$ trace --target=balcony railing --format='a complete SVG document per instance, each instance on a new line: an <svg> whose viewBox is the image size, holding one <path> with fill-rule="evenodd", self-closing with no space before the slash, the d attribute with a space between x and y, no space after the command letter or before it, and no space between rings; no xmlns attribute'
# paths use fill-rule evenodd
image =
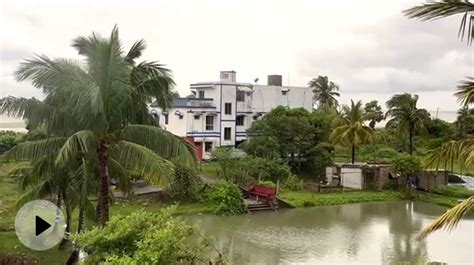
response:
<svg viewBox="0 0 474 265"><path fill-rule="evenodd" d="M190 98L187 105L191 107L214 107L214 103L212 98Z"/></svg>

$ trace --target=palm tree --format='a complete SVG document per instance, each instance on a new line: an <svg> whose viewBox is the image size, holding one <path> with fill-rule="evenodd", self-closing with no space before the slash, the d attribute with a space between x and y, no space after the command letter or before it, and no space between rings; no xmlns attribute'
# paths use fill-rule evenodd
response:
<svg viewBox="0 0 474 265"><path fill-rule="evenodd" d="M373 129L375 129L375 124L383 120L385 117L381 107L376 100L375 100L365 104L365 106L364 110L366 115L365 114L365 119L369 121L369 126Z"/></svg>
<svg viewBox="0 0 474 265"><path fill-rule="evenodd" d="M447 164L449 162L453 163L453 161L458 160L464 166L469 167L474 165L474 139L464 139L457 141L450 141L437 149L432 151L430 155L426 159L427 165L437 165L441 163ZM426 237L430 234L440 229L446 228L449 230L455 228L465 214L473 209L474 205L474 195L460 203L447 211L427 227L423 229L417 237L418 241Z"/></svg>
<svg viewBox="0 0 474 265"><path fill-rule="evenodd" d="M333 82L328 80L328 76L319 76L311 80L308 84L313 90L314 95L312 100L320 106L318 107L327 107L332 108L337 106L338 104L336 97L338 97L341 95L337 91L339 90L339 86Z"/></svg>
<svg viewBox="0 0 474 265"><path fill-rule="evenodd" d="M427 3L404 10L403 13L410 18L418 18L424 21L434 20L436 19L443 18L459 14L464 14L461 21L458 33L458 36L463 40L466 33L467 33L467 41L470 45L474 38L474 23L471 22L474 21L474 4L467 0L440 0L438 1L431 1Z"/></svg>
<svg viewBox="0 0 474 265"><path fill-rule="evenodd" d="M424 121L429 118L429 114L426 110L417 108L418 95L411 96L413 95L406 93L404 94L394 95L386 104L388 108L386 115L391 117L386 126L391 127L397 128L399 135L403 135L408 137L409 145L409 152L412 157L413 153L413 139L417 130L424 127Z"/></svg>
<svg viewBox="0 0 474 265"><path fill-rule="evenodd" d="M458 100L462 105L467 106L474 103L474 78L472 77L465 77L468 79L460 81L460 85L458 85L458 90L455 94L455 95L458 99Z"/></svg>
<svg viewBox="0 0 474 265"><path fill-rule="evenodd" d="M462 143L459 141L452 140L445 143L439 147L434 149L429 152L424 162L425 166L430 167L434 167L438 170L440 165L444 166L446 170L449 163L451 171L452 173L454 169L454 163L457 162L463 163L460 161L461 149L460 144Z"/></svg>
<svg viewBox="0 0 474 265"><path fill-rule="evenodd" d="M168 107L176 94L170 71L157 62L134 62L142 53L145 47L144 40L137 41L128 53L124 53L119 38L118 30L115 26L109 38L105 38L95 33L88 37L80 37L75 39L72 46L85 58L84 63L68 59L51 59L45 56L38 56L22 63L16 74L17 81L31 80L35 87L42 89L46 99L5 98L0 105L0 112L24 119L36 127L43 126L55 137L39 141L33 141L17 146L20 159L32 160L50 153L55 155L55 164L59 167L65 167L82 155L95 158L89 163L95 163L98 169L99 192L98 196L97 217L100 224L105 224L109 217L109 172L125 173L137 175L152 183L161 185L167 183L173 175L173 160L179 160L186 164L195 164L195 159L192 146L182 139L156 126L147 105L154 100L162 108ZM54 147L59 147L59 152L54 154Z"/></svg>
<svg viewBox="0 0 474 265"><path fill-rule="evenodd" d="M346 145L351 146L351 159L353 165L355 162L355 158L356 148L361 144L365 142L371 142L375 139L375 135L374 130L364 124L364 120L365 114L363 110L361 100L356 103L351 99L351 105L350 107L346 105L342 106L342 110L340 122L342 124L334 129L330 136L331 141L342 144Z"/></svg>

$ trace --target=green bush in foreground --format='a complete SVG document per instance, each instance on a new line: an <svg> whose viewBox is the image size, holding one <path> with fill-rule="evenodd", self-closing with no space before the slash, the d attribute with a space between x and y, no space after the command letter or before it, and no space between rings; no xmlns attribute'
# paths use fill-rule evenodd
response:
<svg viewBox="0 0 474 265"><path fill-rule="evenodd" d="M74 237L78 245L89 254L84 264L128 264L132 265L139 264L199 264L213 262L218 265L223 263L220 253L217 260L212 260L203 253L211 253L206 249L210 246L208 240L199 235L196 229L177 219L171 217L171 210L167 209L158 213L154 213L139 211L126 216L115 216L103 227L97 227L78 235Z"/></svg>
<svg viewBox="0 0 474 265"><path fill-rule="evenodd" d="M200 181L195 170L183 165L177 165L175 169L175 176L170 186L170 192L173 197L180 200L188 201L192 201L197 200L199 196L198 192Z"/></svg>
<svg viewBox="0 0 474 265"><path fill-rule="evenodd" d="M244 213L246 209L245 203L240 190L236 185L225 181L220 181L213 186L209 192L208 197L213 213L223 215L232 215Z"/></svg>

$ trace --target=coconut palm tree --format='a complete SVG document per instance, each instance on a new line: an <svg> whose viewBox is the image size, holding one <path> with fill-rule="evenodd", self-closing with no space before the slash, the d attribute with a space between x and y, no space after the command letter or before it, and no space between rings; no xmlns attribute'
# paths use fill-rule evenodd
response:
<svg viewBox="0 0 474 265"><path fill-rule="evenodd" d="M313 101L318 104L319 107L326 107L333 108L337 106L338 104L336 97L339 97L340 95L337 91L339 90L339 86L333 82L329 80L327 76L319 76L311 80L308 84L313 90Z"/></svg>
<svg viewBox="0 0 474 265"><path fill-rule="evenodd" d="M170 71L157 62L146 62L136 63L135 61L143 52L145 45L142 40L135 43L127 54L123 50L119 38L118 28L114 27L109 37L105 38L96 33L86 37L79 37L74 40L72 45L85 60L81 62L64 58L52 59L45 56L37 56L22 63L16 74L17 81L29 80L46 95L44 100L6 97L0 104L0 112L24 119L36 127L43 126L55 137L39 141L32 141L18 147L17 153L21 159L33 160L59 148L59 152L55 155L55 164L59 167L65 167L80 156L93 157L98 169L99 192L98 196L97 217L100 224L105 224L109 217L109 186L110 172L128 172L142 177L152 183L162 185L168 182L173 175L173 161L178 160L186 164L195 164L195 159L192 146L182 139L156 126L147 105L153 101L162 108L167 108L176 94Z"/></svg>
<svg viewBox="0 0 474 265"><path fill-rule="evenodd" d="M459 14L464 14L461 21L458 32L458 36L463 40L467 32L467 41L470 45L474 38L474 23L471 22L474 21L474 3L467 0L439 0L437 1L430 1L424 4L413 7L403 11L404 14L410 18L418 18L424 21L434 20L436 19L443 18Z"/></svg>
<svg viewBox="0 0 474 265"><path fill-rule="evenodd" d="M365 112L365 119L369 121L369 126L373 129L375 129L375 124L383 120L385 117L381 107L376 100L375 100L365 104L364 110Z"/></svg>
<svg viewBox="0 0 474 265"><path fill-rule="evenodd" d="M413 143L413 139L417 130L424 128L424 121L429 118L429 114L426 110L417 108L418 95L411 96L413 95L406 93L402 94L395 95L386 103L388 110L386 114L387 117L391 117L386 126L396 128L400 136L405 136L408 138L409 150L410 155L412 156L414 150Z"/></svg>
<svg viewBox="0 0 474 265"><path fill-rule="evenodd" d="M460 144L462 143L459 141L452 140L445 143L439 147L434 149L430 151L425 159L424 163L426 167L435 167L437 170L442 165L446 170L449 163L451 171L452 173L454 169L454 163L456 162L463 163L460 161L461 149Z"/></svg>
<svg viewBox="0 0 474 265"><path fill-rule="evenodd" d="M472 44L474 37L474 3L467 0L441 0L431 2L405 10L404 14L411 18L419 18L423 20L430 20L447 17L458 14L464 14L459 27L458 36L463 40L467 31L467 41L468 45ZM420 239L439 229L446 227L450 229L455 227L465 213L471 210L474 204L474 196L470 198L450 209L429 226L422 231L418 237ZM465 107L474 102L474 77L467 77L467 80L460 81L460 85L458 87L458 91L454 94ZM466 165L474 165L474 139L467 138L459 141L457 144L459 147L459 160ZM433 154L432 160L446 160L447 156Z"/></svg>
<svg viewBox="0 0 474 265"><path fill-rule="evenodd" d="M462 105L467 106L471 104L474 104L474 78L472 77L467 77L467 80L462 80L458 86L458 90L455 94L455 95L458 99L458 100Z"/></svg>
<svg viewBox="0 0 474 265"><path fill-rule="evenodd" d="M336 143L340 143L351 147L351 159L353 165L355 162L355 158L356 148L361 144L367 142L371 142L375 139L375 135L374 130L364 124L364 120L365 114L360 100L356 104L352 99L350 107L346 105L342 106L342 110L340 119L339 124L333 131L330 136L330 140Z"/></svg>
<svg viewBox="0 0 474 265"><path fill-rule="evenodd" d="M462 165L467 167L474 166L474 139L464 139L457 141L450 141L437 149L432 151L426 159L427 165L438 165L442 163L446 164L450 162L452 163L456 160L463 164ZM465 214L473 209L474 205L474 196L471 197L460 203L447 211L427 227L423 229L417 237L419 241L437 230L445 228L449 230L455 228Z"/></svg>

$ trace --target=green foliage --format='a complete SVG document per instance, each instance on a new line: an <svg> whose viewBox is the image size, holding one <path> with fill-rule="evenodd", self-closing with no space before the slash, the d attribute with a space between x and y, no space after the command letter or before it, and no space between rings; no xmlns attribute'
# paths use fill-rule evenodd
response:
<svg viewBox="0 0 474 265"><path fill-rule="evenodd" d="M365 112L365 119L369 122L369 126L373 129L375 129L376 122L377 123L383 120L384 120L385 117L381 107L376 100L375 100L365 104L364 110Z"/></svg>
<svg viewBox="0 0 474 265"><path fill-rule="evenodd" d="M306 191L289 191L287 192L280 192L279 196L286 202L295 207L321 206L330 205L337 205L362 202L381 201L390 201L402 199L402 195L398 192L390 191L383 191L379 192L375 191L354 191L348 192L326 193L317 193Z"/></svg>
<svg viewBox="0 0 474 265"><path fill-rule="evenodd" d="M282 186L283 189L293 191L301 190L302 188L302 184L301 186L302 181L295 175L291 174L287 179L283 181Z"/></svg>
<svg viewBox="0 0 474 265"><path fill-rule="evenodd" d="M370 143L374 142L375 138L375 133L373 129L365 125L364 122L365 113L362 107L362 101L355 103L351 100L351 106L345 105L342 108L342 113L340 118L335 121L336 127L332 132L330 136L331 141L335 143L344 145L352 147L351 158L352 163L356 162L355 161L355 153L357 147L364 143Z"/></svg>
<svg viewBox="0 0 474 265"><path fill-rule="evenodd" d="M261 119L253 123L248 132L252 136L244 147L244 150L251 155L266 158L278 158L285 161L289 160L289 164L299 170L302 167L311 167L315 156L324 151L316 147L321 143L328 141L331 124L335 114L335 111L331 109L320 109L311 113L304 109L291 109L280 106L274 109Z"/></svg>
<svg viewBox="0 0 474 265"><path fill-rule="evenodd" d="M276 138L272 136L259 135L255 136L252 136L251 140L247 141L242 145L242 149L248 154L254 156L270 159L276 159L280 157L280 146Z"/></svg>
<svg viewBox="0 0 474 265"><path fill-rule="evenodd" d="M15 146L22 138L24 134L11 131L0 131L0 154L1 154L9 150Z"/></svg>
<svg viewBox="0 0 474 265"><path fill-rule="evenodd" d="M224 179L228 180L232 178L233 172L231 172L234 161L236 158L235 156L232 148L224 147L217 147L219 148L214 148L211 153L211 159L216 161L219 165Z"/></svg>
<svg viewBox="0 0 474 265"><path fill-rule="evenodd" d="M261 186L269 187L274 188L276 187L276 184L274 182L267 180L260 180L262 181L258 181L257 184Z"/></svg>
<svg viewBox="0 0 474 265"><path fill-rule="evenodd" d="M321 75L316 78L312 79L308 84L313 90L313 102L318 104L319 108L333 108L337 107L338 103L336 97L338 97L341 95L337 91L339 90L339 86L333 82L329 80L327 76L321 76Z"/></svg>
<svg viewBox="0 0 474 265"><path fill-rule="evenodd" d="M220 166L222 176L224 180L243 186L249 186L253 184L258 180L269 180L275 183L279 180L284 180L290 175L291 171L289 166L276 159L270 159L259 157L248 156L242 157L235 157L232 152L232 149L226 148L216 148L212 155L212 156Z"/></svg>
<svg viewBox="0 0 474 265"><path fill-rule="evenodd" d="M196 171L184 165L178 164L175 168L174 174L174 178L170 186L170 192L173 197L179 199L179 200L192 201L196 200L198 197L198 190L201 183Z"/></svg>
<svg viewBox="0 0 474 265"><path fill-rule="evenodd" d="M210 190L208 195L208 199L211 205L212 210L215 214L224 215L233 215L240 214L245 212L246 208L242 194L239 188L235 184L224 181L220 181L215 184Z"/></svg>
<svg viewBox="0 0 474 265"><path fill-rule="evenodd" d="M432 189L430 192L441 195L458 198L467 198L473 196L474 196L474 191L470 190L463 186L457 185L451 185L449 186L442 186Z"/></svg>
<svg viewBox="0 0 474 265"><path fill-rule="evenodd" d="M388 110L386 114L390 119L387 123L386 128L395 128L399 137L405 137L408 142L408 150L411 156L414 152L413 138L425 129L425 124L430 121L430 114L424 109L418 109L417 107L418 95L413 95L407 93L395 95L386 103Z"/></svg>
<svg viewBox="0 0 474 265"><path fill-rule="evenodd" d="M74 236L77 244L89 254L84 264L191 264L198 261L204 262L211 259L204 257L205 249L209 246L209 242L200 236L196 230L182 221L171 217L171 211L169 210L163 210L158 213L153 213L140 211L132 213L126 216L115 216L103 227L96 227L81 234Z"/></svg>
<svg viewBox="0 0 474 265"><path fill-rule="evenodd" d="M398 173L399 173L403 176L409 176L413 174L419 173L421 169L421 163L419 158L417 157L413 157L407 154L401 154L393 159L391 164L392 168L393 169Z"/></svg>
<svg viewBox="0 0 474 265"><path fill-rule="evenodd" d="M464 107L458 110L457 115L458 113L455 123L456 130L459 137L464 137L468 135L474 135L474 109L472 109L467 106Z"/></svg>

